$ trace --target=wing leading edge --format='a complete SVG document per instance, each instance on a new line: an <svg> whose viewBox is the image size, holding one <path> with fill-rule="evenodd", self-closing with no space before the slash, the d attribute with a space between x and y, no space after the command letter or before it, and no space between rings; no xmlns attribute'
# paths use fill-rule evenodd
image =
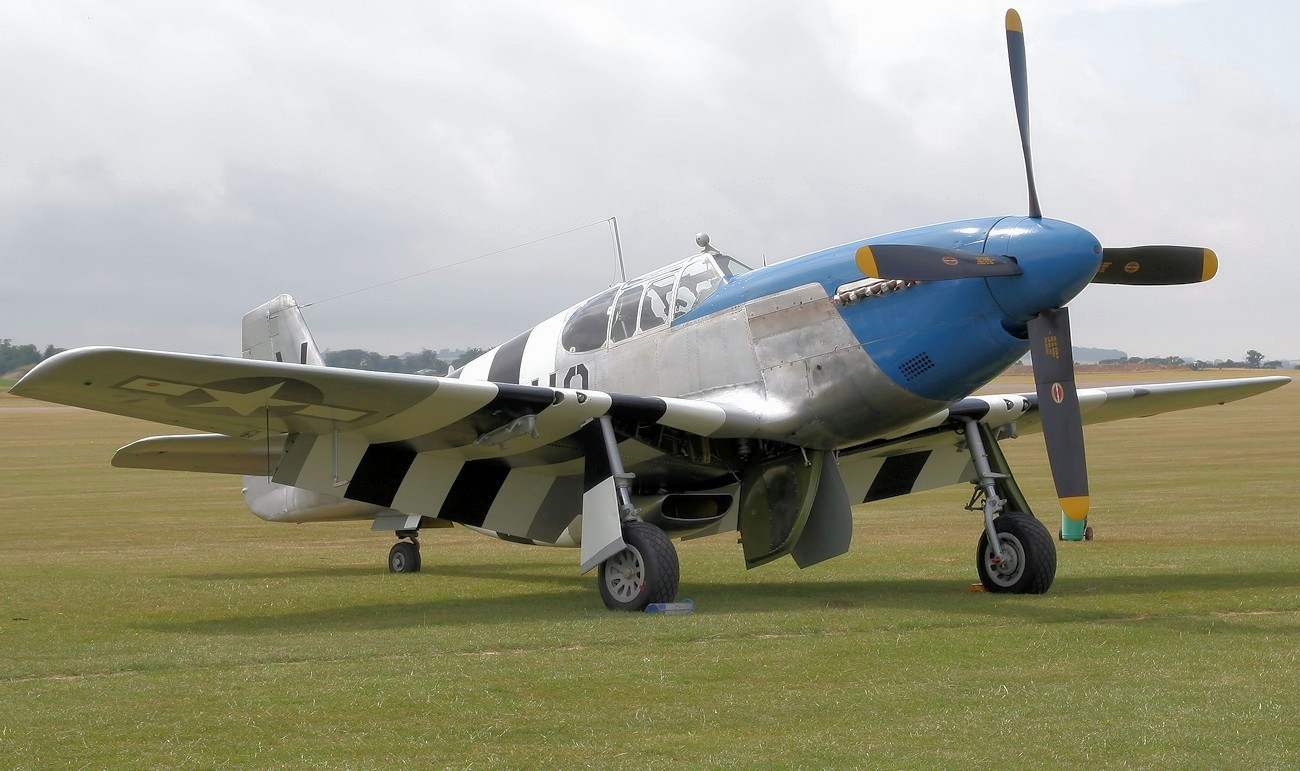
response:
<svg viewBox="0 0 1300 771"><path fill-rule="evenodd" d="M64 352L40 364L10 390L16 395L235 437L252 438L272 434L336 435L372 444L422 440L442 447L473 446L481 457L514 454L570 435L591 418L607 414L617 419L637 420L712 438L749 436L759 422L753 414L733 406L683 399L630 396L600 392L341 369L318 366L116 348L83 348Z"/></svg>

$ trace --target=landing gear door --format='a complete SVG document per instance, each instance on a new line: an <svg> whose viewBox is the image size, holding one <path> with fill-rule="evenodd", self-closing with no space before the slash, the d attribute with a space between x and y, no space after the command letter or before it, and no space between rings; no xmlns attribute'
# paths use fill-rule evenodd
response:
<svg viewBox="0 0 1300 771"><path fill-rule="evenodd" d="M806 523L818 489L825 456L824 452L808 452L806 461L802 452L749 468L743 479L740 494L739 527L747 568L753 568L774 560L790 552L798 541Z"/></svg>

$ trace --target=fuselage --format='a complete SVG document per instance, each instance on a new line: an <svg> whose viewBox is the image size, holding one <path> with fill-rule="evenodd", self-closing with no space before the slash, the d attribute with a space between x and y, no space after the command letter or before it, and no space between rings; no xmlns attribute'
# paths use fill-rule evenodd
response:
<svg viewBox="0 0 1300 771"><path fill-rule="evenodd" d="M617 393L698 398L745 408L763 417L762 437L813 448L832 449L866 441L930 414L973 392L1027 352L1026 320L1044 309L1062 306L1090 281L1100 260L1100 245L1090 233L1065 222L1015 216L946 223L860 240L754 270L709 250L612 288L567 309L469 363L457 375L463 378L593 389ZM1018 276L918 282L866 278L855 257L862 245L909 244L1016 257L1024 273Z"/></svg>

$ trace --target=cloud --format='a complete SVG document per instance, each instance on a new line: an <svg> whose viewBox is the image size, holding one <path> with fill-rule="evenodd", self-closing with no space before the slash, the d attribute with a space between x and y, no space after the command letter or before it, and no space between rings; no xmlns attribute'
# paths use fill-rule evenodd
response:
<svg viewBox="0 0 1300 771"><path fill-rule="evenodd" d="M833 2L786 6L656 4L304 3L199 4L40 4L5 8L0 39L0 96L15 119L0 123L0 142L18 151L0 155L0 239L10 280L0 286L0 334L24 341L238 352L238 315L283 290L311 303L308 317L322 345L395 351L495 343L607 285L613 276L612 242L604 225L345 298L327 298L618 215L629 273L645 272L694 251L693 234L706 229L718 246L751 262L781 259L869 235L938 221L1024 210L1023 170L1006 79L1000 5L956 2L884 6ZM1076 341L1154 354L1239 355L1242 344L1284 356L1297 320L1283 289L1298 277L1275 223L1288 219L1296 113L1277 61L1295 68L1295 55L1280 33L1292 20L1286 7L1268 6L1268 19L1244 19L1227 4L1097 3L1069 7L1030 3L1021 8L1028 29L1036 163L1045 212L1091 227L1107 243L1206 243L1224 256L1223 275L1207 286L1146 292L1097 286L1077 300Z"/></svg>

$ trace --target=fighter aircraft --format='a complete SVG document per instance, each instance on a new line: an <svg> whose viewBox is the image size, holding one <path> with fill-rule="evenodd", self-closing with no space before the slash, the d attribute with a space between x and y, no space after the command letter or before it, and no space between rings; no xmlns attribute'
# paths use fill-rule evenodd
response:
<svg viewBox="0 0 1300 771"><path fill-rule="evenodd" d="M117 451L114 466L243 474L246 503L257 516L278 522L360 519L398 538L388 557L393 573L420 570L420 531L457 523L512 542L578 547L582 573L597 568L599 593L610 609L637 610L676 598L680 566L672 540L739 531L746 566L755 567L789 555L804 568L849 550L854 505L966 481L975 487L967 508L983 516L975 568L984 587L992 592L1045 593L1056 575L1056 546L1017 485L998 443L1024 432L1043 431L1063 517L1061 537L1081 538L1090 505L1082 425L1243 399L1289 382L1285 376L1077 390L1066 303L1090 283L1165 285L1208 281L1218 268L1210 249L1172 246L1105 247L1079 226L1042 216L1032 173L1024 37L1016 11L1005 16L1011 77L1029 189L1029 213L931 225L844 244L756 270L716 250L701 233L695 255L574 304L444 378L326 369L296 302L283 294L243 317L243 359L100 347L71 350L45 361L11 389L15 394L209 432L143 439ZM970 396L1026 353L1031 350L1036 392Z"/></svg>

